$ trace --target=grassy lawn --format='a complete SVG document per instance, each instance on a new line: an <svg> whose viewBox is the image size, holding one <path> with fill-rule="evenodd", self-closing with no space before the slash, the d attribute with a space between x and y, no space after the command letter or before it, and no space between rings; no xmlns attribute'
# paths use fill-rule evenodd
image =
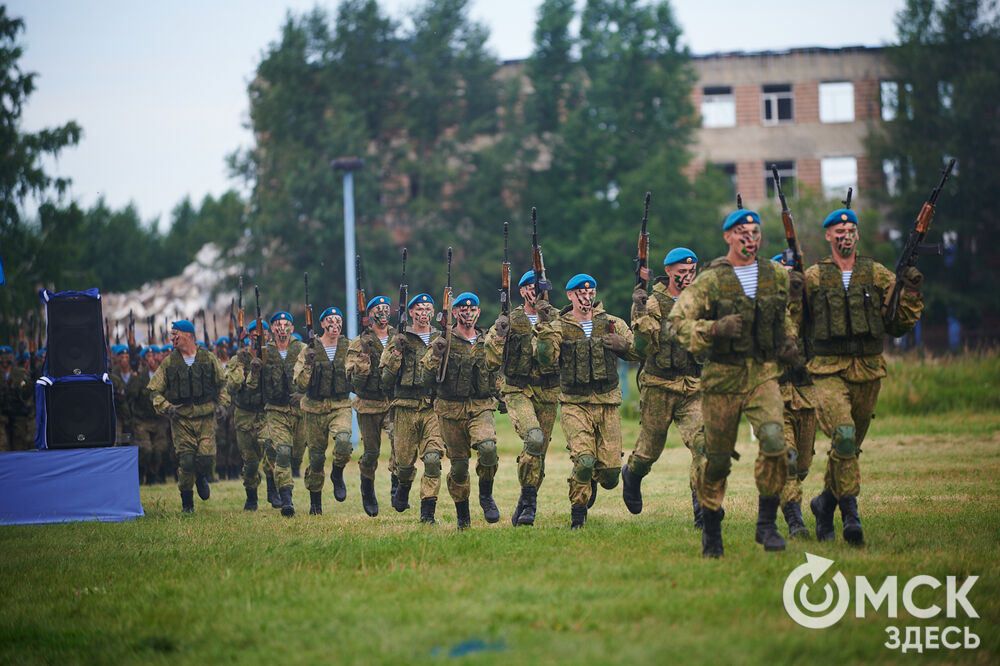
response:
<svg viewBox="0 0 1000 666"><path fill-rule="evenodd" d="M715 663L842 663L914 661L997 663L1000 658L1000 412L975 409L936 415L879 414L862 457L863 487L860 503L867 547L856 551L842 543L794 542L783 553L765 553L752 541L757 499L752 477L754 448L744 427L726 502L724 561L702 561L699 534L692 528L687 476L689 455L673 433L663 456L644 483L646 509L637 517L626 512L618 490L600 492L585 529L571 533L565 481L570 467L559 427L551 449L535 527L513 529L508 521L518 493L514 460L519 448L506 416L499 417L501 464L496 495L504 520L488 526L474 501L472 530L456 533L454 507L443 488L436 527L420 526L415 491L410 511L399 515L388 506L388 475L380 468L376 487L383 512L373 520L362 513L355 460L349 467L348 501L336 504L327 483L324 516L308 517L308 494L298 479L294 495L300 516L288 521L264 503L256 514L242 514L243 488L237 481L215 483L210 502L196 501L196 515L182 518L175 486L143 487L144 519L125 524L74 524L0 528L0 662L8 663L412 663ZM887 575L899 575L900 587L913 575L980 577L968 597L981 618L916 620L904 612L890 620L884 608L859 620L850 613L830 629L810 631L795 624L783 610L782 583L809 551L836 561L820 584L839 570L852 582L858 574L877 584ZM887 626L967 626L983 640L978 650L927 650L921 655L885 648ZM816 464L805 484L809 498L820 490L827 442L820 436ZM914 598L920 606L944 605L944 591L922 588ZM625 451L635 443L637 423L625 418Z"/></svg>

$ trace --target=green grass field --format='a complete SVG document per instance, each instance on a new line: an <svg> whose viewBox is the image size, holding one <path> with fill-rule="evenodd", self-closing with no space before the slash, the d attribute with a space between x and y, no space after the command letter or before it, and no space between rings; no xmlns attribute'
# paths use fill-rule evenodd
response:
<svg viewBox="0 0 1000 666"><path fill-rule="evenodd" d="M692 528L687 476L688 454L672 433L667 450L644 483L645 511L637 517L626 512L618 490L601 491L584 531L570 532L565 481L570 467L559 427L551 451L535 527L513 529L508 520L517 496L515 436L505 416L498 417L502 459L496 498L505 519L487 526L474 501L472 530L456 533L454 506L443 489L436 527L418 524L418 505L402 515L388 507L388 477L381 468L376 486L383 512L373 520L362 513L355 461L349 467L348 501L336 504L327 483L324 516L308 517L308 495L298 479L294 495L300 516L288 521L264 503L257 514L242 514L243 487L236 481L215 483L210 502L196 501L196 515L182 518L175 486L142 487L146 518L125 524L74 524L0 528L0 661L7 663L446 663L869 663L925 661L995 664L1000 660L1000 411L974 406L939 414L879 413L862 457L863 487L860 503L867 547L853 550L843 543L794 542L782 553L765 553L752 541L757 500L752 475L754 448L744 427L726 501L724 561L702 561L699 534ZM903 582L914 575L981 577L967 597L981 618L916 620L902 610L895 621L882 610L857 620L852 611L831 629L809 630L795 624L782 607L782 584L807 551L836 561L821 583L836 571L878 582L892 574ZM929 650L916 654L887 649L887 626L968 626L982 641L977 650ZM805 483L809 497L820 491L826 441L821 436L814 470ZM944 605L944 591L924 587L914 596L919 606ZM634 444L638 424L625 418L625 451ZM983 369L974 363L967 372L978 377ZM889 383L886 395L903 394Z"/></svg>

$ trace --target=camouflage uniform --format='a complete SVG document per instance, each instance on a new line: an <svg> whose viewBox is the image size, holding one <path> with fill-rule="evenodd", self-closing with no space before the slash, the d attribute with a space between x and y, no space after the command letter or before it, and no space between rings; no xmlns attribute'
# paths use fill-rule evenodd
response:
<svg viewBox="0 0 1000 666"><path fill-rule="evenodd" d="M659 277L654 282L644 312L638 314L633 308L632 323L637 354L644 359L638 379L640 387L640 429L635 448L627 462L628 485L634 483L638 501L628 508L635 513L641 512L642 506L638 481L645 477L662 453L670 425L676 422L682 440L693 456L689 471L689 483L693 498L696 527L700 527L701 513L696 496L699 475L705 460L705 441L699 382L701 364L678 340L667 320L676 301L668 290L668 277Z"/></svg>
<svg viewBox="0 0 1000 666"><path fill-rule="evenodd" d="M305 393L301 403L309 448L309 464L305 473L305 484L311 495L311 514L322 514L321 493L325 480L324 468L327 448L331 447L333 455L332 465L341 472L350 459L353 448L351 437L352 419L349 384L345 365L350 340L342 334L338 338L333 362L329 360L326 350L319 335L314 338L311 346L315 355L312 364L307 364L305 360L307 347L303 347L295 364L294 377L296 387ZM337 501L343 501L344 495L334 494ZM342 473L339 478L342 485Z"/></svg>
<svg viewBox="0 0 1000 666"><path fill-rule="evenodd" d="M127 443L125 435L132 432L130 405L127 396L127 382L121 373L116 362L109 375L112 383L116 425L116 441L119 446ZM129 379L132 379L133 373L129 373Z"/></svg>
<svg viewBox="0 0 1000 666"><path fill-rule="evenodd" d="M821 540L833 539L832 512L838 502L843 514L845 507L842 498L849 497L848 513L856 513L856 498L860 491L860 474L858 455L873 416L881 381L886 374L883 346L885 334L900 337L913 327L923 311L922 294L903 289L895 322L886 320L885 307L896 277L889 269L867 257L856 257L848 288L844 288L840 269L830 256L806 270L806 296L810 309L814 357L808 364L808 371L813 376L820 425L831 441L824 481L824 493L813 501L812 507L817 516L817 535ZM860 523L853 539L861 542ZM829 521L821 519L820 514L829 515ZM820 526L821 521L830 523L824 528Z"/></svg>
<svg viewBox="0 0 1000 666"><path fill-rule="evenodd" d="M165 455L169 448L170 439L169 430L169 421L156 413L148 388L150 373L145 367L141 367L133 373L126 387L126 399L131 417L131 429L134 444L138 447L140 479L149 484L163 481L160 475Z"/></svg>
<svg viewBox="0 0 1000 666"><path fill-rule="evenodd" d="M234 418L235 406L232 402L227 406L220 406L216 409L214 425L215 429L217 446L216 469L220 479L235 478L240 462L240 456L236 436ZM228 379L228 366L236 360L231 359L225 362L219 360Z"/></svg>
<svg viewBox="0 0 1000 666"><path fill-rule="evenodd" d="M611 331L621 336L632 351L633 337L631 330L622 319L606 313L600 301L593 304L591 336L587 337L583 328L573 315L571 306L565 306L554 320L537 324L536 355L542 373L558 367L560 382L561 427L566 437L573 468L568 480L570 505L577 511L583 510L583 515L596 489L595 480L608 490L618 486L622 456L622 444L620 407L622 399L615 352L603 346L603 337ZM638 360L631 351L621 355L627 360Z"/></svg>
<svg viewBox="0 0 1000 666"><path fill-rule="evenodd" d="M445 452L438 419L432 408L434 392L433 387L424 385L419 363L429 349L415 331L411 327L403 334L406 346L402 356L393 353L394 345L386 345L379 362L384 386L392 386L391 419L393 423L393 454L396 462L399 486L393 502L397 511L408 509L408 494L415 476L415 462L418 457L425 463L420 492L421 500L436 500L440 486L441 459ZM433 342L440 334L432 329L429 340Z"/></svg>
<svg viewBox="0 0 1000 666"><path fill-rule="evenodd" d="M250 353L248 349L244 349L243 360L239 354L230 360L227 366L227 388L231 396L234 408L233 421L236 433L236 440L242 460L241 476L247 497L244 511L255 511L258 506L258 490L261 480L260 467L264 454L261 433L264 419L263 414L264 399L258 375L251 372L247 358Z"/></svg>
<svg viewBox="0 0 1000 666"><path fill-rule="evenodd" d="M518 479L522 489L512 520L513 524L532 525L537 508L537 494L545 475L545 460L557 415L559 396L559 376L554 366L543 375L535 355L535 326L528 317L522 304L510 312L510 329L504 338L497 337L495 326L491 328L486 337L486 347L488 368L501 370L502 382L500 392L512 425L524 444L522 451L518 457ZM529 513L521 518L526 505L531 507Z"/></svg>
<svg viewBox="0 0 1000 666"><path fill-rule="evenodd" d="M270 470L282 501L282 515L294 516L294 507L291 502L291 492L293 485L291 462L296 425L296 410L293 403L293 382L294 368L300 353L306 345L292 338L289 342L284 360L275 345L270 344L264 348L264 363L261 374L264 396L264 420L261 434L265 456L265 474Z"/></svg>
<svg viewBox="0 0 1000 666"><path fill-rule="evenodd" d="M19 367L12 365L8 373L0 375L0 451L27 450L32 448L34 420L34 385L26 371Z"/></svg>
<svg viewBox="0 0 1000 666"><path fill-rule="evenodd" d="M171 420L171 436L178 460L178 486L186 509L194 510L190 500L196 476L203 478L210 474L216 452L214 433L214 413L216 404L228 404L228 395L224 389L225 379L221 364L216 357L205 349L197 348L193 365L189 367L179 351L175 349L162 363L149 381L148 388L152 396L152 404L157 413L165 416L171 406L176 407L177 418Z"/></svg>

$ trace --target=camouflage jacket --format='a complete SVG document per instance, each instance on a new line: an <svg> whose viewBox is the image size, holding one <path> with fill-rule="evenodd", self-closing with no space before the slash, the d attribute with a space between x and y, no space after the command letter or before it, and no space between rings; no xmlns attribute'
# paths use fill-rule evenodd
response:
<svg viewBox="0 0 1000 666"><path fill-rule="evenodd" d="M635 345L638 355L644 359L643 369L639 377L639 382L642 387L656 387L686 395L694 395L700 391L700 381L698 376L691 374L683 374L670 378L661 377L645 370L660 350L663 343L669 344L676 339L676 334L671 328L668 332L669 339L661 339L663 323L668 317L675 304L674 297L670 294L663 278L658 278L653 284L645 312L637 316L634 305L631 312L632 323L631 327L635 337Z"/></svg>

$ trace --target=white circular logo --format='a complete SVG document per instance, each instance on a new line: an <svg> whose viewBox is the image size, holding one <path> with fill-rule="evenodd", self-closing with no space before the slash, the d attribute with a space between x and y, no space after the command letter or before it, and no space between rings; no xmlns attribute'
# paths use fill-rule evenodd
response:
<svg viewBox="0 0 1000 666"><path fill-rule="evenodd" d="M806 562L792 571L786 580L783 589L783 601L786 611L795 622L804 627L812 629L820 629L830 627L842 618L846 612L850 601L850 589L845 577L839 571L832 577L837 586L836 605L834 606L834 593L829 583L824 585L824 600L816 605L808 600L809 583L804 578L811 577L813 584L817 582L820 576L833 564L833 560L806 553ZM796 588L800 592L796 596Z"/></svg>

